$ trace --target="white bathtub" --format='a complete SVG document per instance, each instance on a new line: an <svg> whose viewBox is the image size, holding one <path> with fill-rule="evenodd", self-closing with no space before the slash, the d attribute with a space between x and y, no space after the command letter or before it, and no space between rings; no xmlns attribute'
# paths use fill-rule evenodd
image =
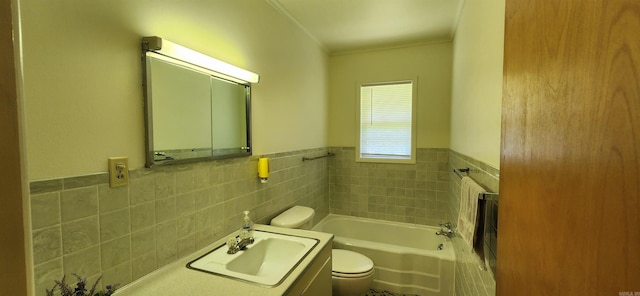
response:
<svg viewBox="0 0 640 296"><path fill-rule="evenodd" d="M435 234L440 228L410 224L331 214L318 223L312 230L335 234L333 248L352 250L367 256L374 261L375 269L374 281L372 287L378 290L384 290L404 294L451 296L454 294L454 276L455 254L450 239ZM442 250L437 249L442 243Z"/></svg>

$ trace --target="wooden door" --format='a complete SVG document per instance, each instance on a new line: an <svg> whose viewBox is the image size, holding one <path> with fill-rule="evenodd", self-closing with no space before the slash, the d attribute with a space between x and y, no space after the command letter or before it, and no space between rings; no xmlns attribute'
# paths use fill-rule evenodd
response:
<svg viewBox="0 0 640 296"><path fill-rule="evenodd" d="M506 12L500 198L498 237L497 294L506 296L517 295L640 295L640 0L506 0Z"/></svg>
<svg viewBox="0 0 640 296"><path fill-rule="evenodd" d="M27 268L26 264L22 207L22 200L20 154L16 84L14 69L12 31L11 0L0 0L0 162L2 164L0 172L0 287L3 287L0 295L27 295Z"/></svg>

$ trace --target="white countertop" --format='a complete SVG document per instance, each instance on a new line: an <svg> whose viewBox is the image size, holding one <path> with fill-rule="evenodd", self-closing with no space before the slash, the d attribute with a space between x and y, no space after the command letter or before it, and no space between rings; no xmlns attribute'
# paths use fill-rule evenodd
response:
<svg viewBox="0 0 640 296"><path fill-rule="evenodd" d="M190 255L157 270L117 290L115 296L133 295L138 296L151 295L155 296L162 295L268 295L283 295L295 281L301 275L316 256L332 240L333 234L296 229L289 229L264 225L256 224L254 229L278 233L300 236L317 239L320 241L292 272L286 277L282 283L274 287L266 287L251 283L190 269L186 267L188 263L225 243L230 234L210 245Z"/></svg>

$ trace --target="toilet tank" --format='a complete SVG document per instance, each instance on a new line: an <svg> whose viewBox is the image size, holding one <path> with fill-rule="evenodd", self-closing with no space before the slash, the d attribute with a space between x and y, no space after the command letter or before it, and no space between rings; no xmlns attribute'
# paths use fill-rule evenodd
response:
<svg viewBox="0 0 640 296"><path fill-rule="evenodd" d="M273 226L281 227L286 228L290 228L311 229L314 213L315 215L315 210L311 208L303 206L294 206L272 219L270 223Z"/></svg>

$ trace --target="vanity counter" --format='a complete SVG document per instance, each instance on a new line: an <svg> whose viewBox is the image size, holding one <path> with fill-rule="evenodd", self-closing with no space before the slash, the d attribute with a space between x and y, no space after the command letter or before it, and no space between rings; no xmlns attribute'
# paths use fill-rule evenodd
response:
<svg viewBox="0 0 640 296"><path fill-rule="evenodd" d="M254 229L264 231L311 238L319 240L318 244L302 260L280 284L274 287L267 287L257 284L207 273L187 268L188 263L225 243L230 234L210 245L186 257L182 258L147 275L125 286L118 289L114 295L119 296L133 295L137 296L182 295L285 295L297 282L314 260L323 250L330 249L333 238L333 234L296 229L289 229L264 225L256 224Z"/></svg>

